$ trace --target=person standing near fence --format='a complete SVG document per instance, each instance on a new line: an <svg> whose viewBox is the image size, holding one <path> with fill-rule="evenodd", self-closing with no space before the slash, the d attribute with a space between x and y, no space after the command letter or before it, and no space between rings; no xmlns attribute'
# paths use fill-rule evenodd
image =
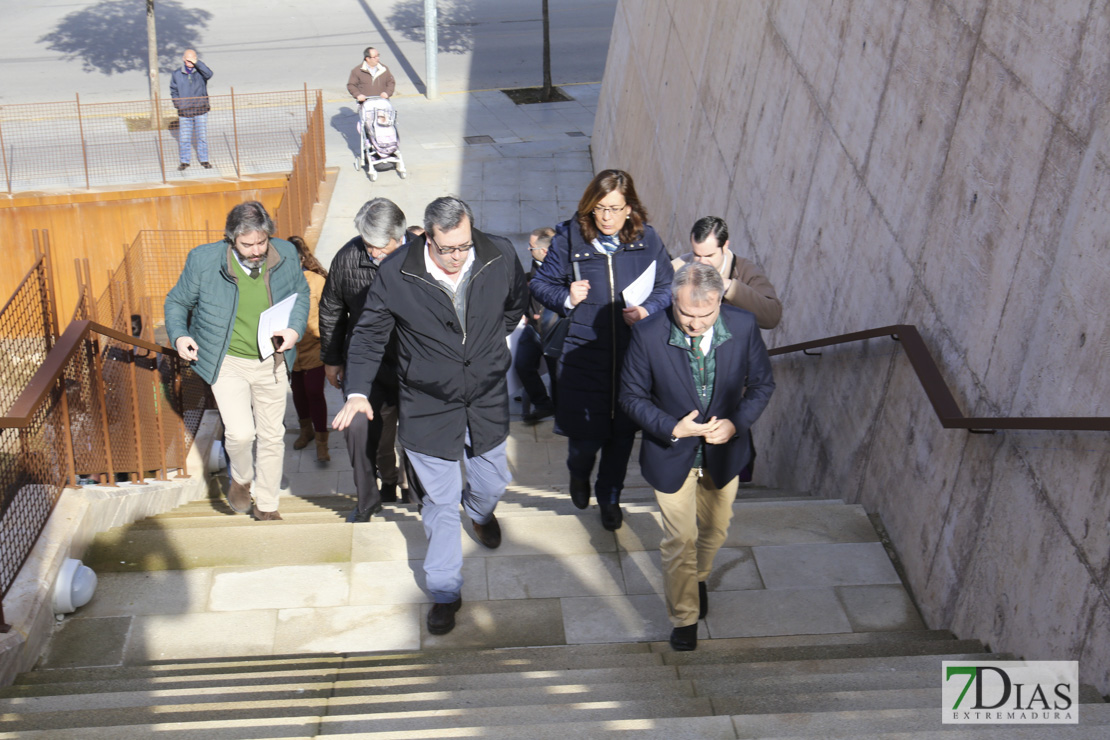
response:
<svg viewBox="0 0 1110 740"><path fill-rule="evenodd" d="M295 247L287 241L272 238L274 223L260 202L250 201L235 206L227 217L224 240L194 248L188 255L182 274L165 299L165 329L181 359L191 362L197 375L211 386L225 430L225 448L230 460L228 506L259 521L282 520L277 510L284 455L284 418L289 390L288 372L295 366L297 341L305 333L311 295ZM287 326L273 331L264 359L258 336L262 312L295 294Z"/></svg>
<svg viewBox="0 0 1110 740"><path fill-rule="evenodd" d="M207 115L210 110L207 89L207 82L213 75L211 69L199 59L195 50L189 49L183 53L183 66L172 73L170 85L170 94L179 117L179 171L183 171L190 166L192 141L196 140L197 157L202 167L210 170L207 135Z"/></svg>

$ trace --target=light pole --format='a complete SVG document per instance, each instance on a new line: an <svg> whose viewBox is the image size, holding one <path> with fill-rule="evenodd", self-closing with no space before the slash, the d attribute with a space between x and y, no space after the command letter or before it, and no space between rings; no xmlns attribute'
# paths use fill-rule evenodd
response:
<svg viewBox="0 0 1110 740"><path fill-rule="evenodd" d="M425 37L426 75L426 99L434 99L438 97L437 74L437 52L438 46L437 23L437 10L435 0L424 0Z"/></svg>

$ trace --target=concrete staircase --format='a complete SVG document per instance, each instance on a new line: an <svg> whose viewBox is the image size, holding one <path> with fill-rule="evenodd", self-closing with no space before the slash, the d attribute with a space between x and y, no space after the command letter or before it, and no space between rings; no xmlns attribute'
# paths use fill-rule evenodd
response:
<svg viewBox="0 0 1110 740"><path fill-rule="evenodd" d="M860 507L746 488L711 581L711 607L694 653L675 653L669 649L658 559L659 523L650 491L635 477L625 496L626 524L615 534L602 529L595 509L577 511L562 487L558 445L541 428L514 427L514 483L498 510L505 542L496 552L479 546L464 526L464 605L453 633L439 637L426 633L421 564L425 542L415 505L393 505L367 525L342 522L354 499L343 489L341 451L326 468L292 451L286 465L295 485L282 500L283 522L257 523L232 512L216 497L101 534L84 558L101 576L95 601L62 623L37 668L0 693L0 738L278 738L347 737L404 738L548 738L620 736L632 738L1110 738L1110 707L1091 689L1083 688L1080 725L1033 728L941 724L941 661L983 657L983 645L924 628L870 520ZM338 480L330 488L314 468Z"/></svg>

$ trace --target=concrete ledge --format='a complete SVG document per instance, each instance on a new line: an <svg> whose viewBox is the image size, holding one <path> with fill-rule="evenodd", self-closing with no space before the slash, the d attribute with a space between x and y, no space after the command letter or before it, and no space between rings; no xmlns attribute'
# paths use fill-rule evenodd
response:
<svg viewBox="0 0 1110 740"><path fill-rule="evenodd" d="M208 477L205 464L212 444L222 435L222 425L217 411L206 411L189 452L187 463L191 477L160 481L149 479L142 485L121 484L117 487L95 486L64 490L39 539L4 600L4 614L12 629L8 633L0 634L0 686L10 685L18 674L33 668L54 628L55 620L52 608L52 594L55 580L65 559L82 557L96 534L208 496Z"/></svg>

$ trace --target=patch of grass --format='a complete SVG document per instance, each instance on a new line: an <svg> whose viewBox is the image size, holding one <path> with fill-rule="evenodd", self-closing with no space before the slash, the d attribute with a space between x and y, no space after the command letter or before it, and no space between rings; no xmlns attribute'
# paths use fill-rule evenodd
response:
<svg viewBox="0 0 1110 740"><path fill-rule="evenodd" d="M125 123L129 132L134 132L149 131L153 129L152 124L152 120L150 115L142 116L125 116ZM176 130L178 127L178 116L170 116L161 119L159 128L163 130Z"/></svg>
<svg viewBox="0 0 1110 740"><path fill-rule="evenodd" d="M529 88L503 89L502 92L508 96L515 104L519 105L554 102L568 102L574 100L558 87L552 87L551 96L545 99L543 95L543 87L531 87Z"/></svg>

